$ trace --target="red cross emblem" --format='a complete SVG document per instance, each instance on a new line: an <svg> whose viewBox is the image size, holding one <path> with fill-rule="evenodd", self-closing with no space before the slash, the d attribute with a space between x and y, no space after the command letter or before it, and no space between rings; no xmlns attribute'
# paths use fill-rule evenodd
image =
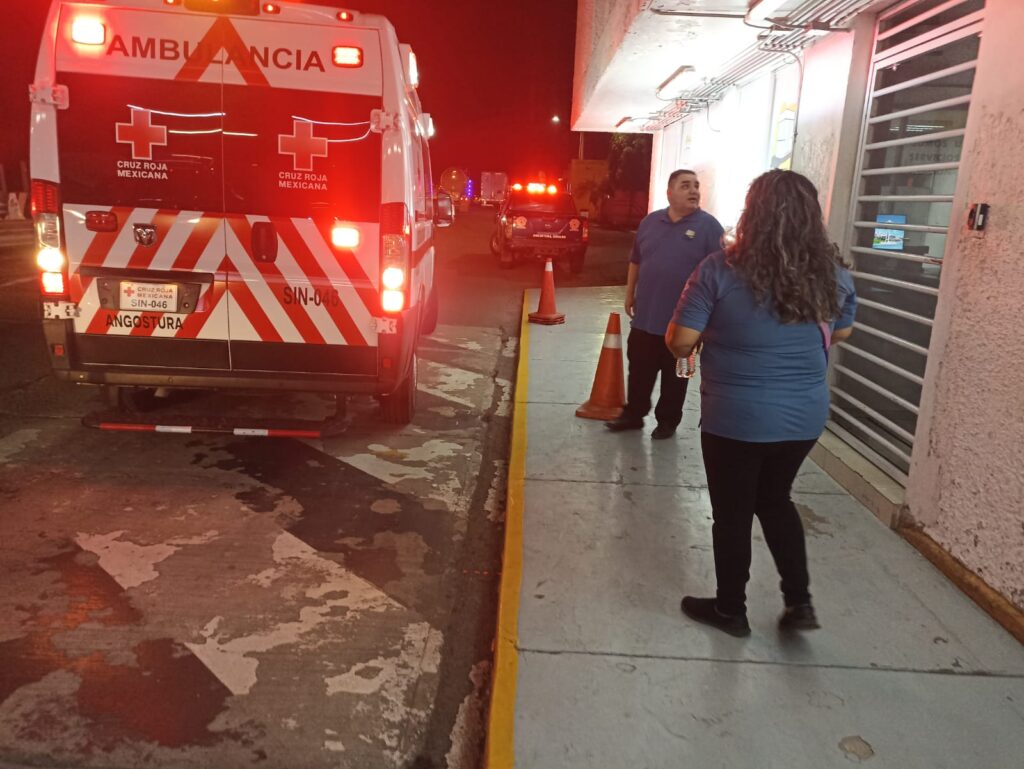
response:
<svg viewBox="0 0 1024 769"><path fill-rule="evenodd" d="M293 158L293 169L299 171L313 171L313 157L328 157L328 142L326 138L313 136L313 124L307 121L293 120L293 135L279 135L279 154L291 154Z"/></svg>
<svg viewBox="0 0 1024 769"><path fill-rule="evenodd" d="M139 160L152 160L152 146L167 146L167 130L166 126L151 125L151 112L147 110L133 110L131 112L131 123L116 123L116 143L132 144L132 158Z"/></svg>

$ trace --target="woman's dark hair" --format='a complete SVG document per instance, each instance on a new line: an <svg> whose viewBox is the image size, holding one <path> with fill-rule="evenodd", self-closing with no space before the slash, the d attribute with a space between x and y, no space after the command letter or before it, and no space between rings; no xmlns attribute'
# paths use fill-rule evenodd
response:
<svg viewBox="0 0 1024 769"><path fill-rule="evenodd" d="M782 323L827 322L839 317L840 311L837 293L836 266L842 263L837 246L828 238L816 189L810 180L795 171L774 170L763 174L753 181L746 196L745 208L736 227L736 243L727 249L728 262L749 285L758 301L771 306Z"/></svg>

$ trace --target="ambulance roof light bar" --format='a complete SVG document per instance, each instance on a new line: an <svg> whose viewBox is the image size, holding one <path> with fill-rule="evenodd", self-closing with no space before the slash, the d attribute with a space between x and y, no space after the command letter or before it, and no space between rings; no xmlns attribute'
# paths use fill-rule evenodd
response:
<svg viewBox="0 0 1024 769"><path fill-rule="evenodd" d="M104 45L106 37L106 29L104 24L97 18L86 16L82 16L74 19L71 26L71 35L73 42L82 45Z"/></svg>
<svg viewBox="0 0 1024 769"><path fill-rule="evenodd" d="M260 12L262 3L258 0L183 0L184 9L202 12L257 16Z"/></svg>
<svg viewBox="0 0 1024 769"><path fill-rule="evenodd" d="M363 66L363 52L360 47L352 46L337 46L333 48L332 59L334 65L343 68L358 68Z"/></svg>

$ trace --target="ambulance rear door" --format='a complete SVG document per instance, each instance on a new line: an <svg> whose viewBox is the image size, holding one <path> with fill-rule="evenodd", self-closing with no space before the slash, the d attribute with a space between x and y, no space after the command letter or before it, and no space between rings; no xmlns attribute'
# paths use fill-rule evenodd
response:
<svg viewBox="0 0 1024 769"><path fill-rule="evenodd" d="M223 370L229 369L229 320L225 300L224 244L222 64L196 69L195 60L223 47L215 16L182 13L179 9L149 10L71 2L61 5L55 51L56 81L68 89L68 105L57 112L57 145L64 232L68 259L70 297L79 307L74 323L76 357L82 367Z"/></svg>
<svg viewBox="0 0 1024 769"><path fill-rule="evenodd" d="M380 34L376 29L347 25L323 26L264 17L231 19L237 39L224 70L224 176L232 357L234 369L370 377L377 376L377 331L374 318L379 308L381 169L381 134L371 131L371 116L384 105Z"/></svg>

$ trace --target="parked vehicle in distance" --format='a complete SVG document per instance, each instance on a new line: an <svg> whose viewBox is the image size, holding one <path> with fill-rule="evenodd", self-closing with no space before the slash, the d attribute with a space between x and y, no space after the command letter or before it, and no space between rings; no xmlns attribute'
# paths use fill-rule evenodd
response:
<svg viewBox="0 0 1024 769"><path fill-rule="evenodd" d="M481 206L500 205L505 201L508 191L508 177L505 172L485 171L481 173L481 180L478 197Z"/></svg>
<svg viewBox="0 0 1024 769"><path fill-rule="evenodd" d="M572 273L582 273L589 236L589 222L586 216L580 214L571 195L555 186L539 183L517 184L512 186L507 199L499 210L491 242L491 250L499 257L501 268L512 268L516 262L528 259L545 259L549 257L567 266Z"/></svg>

